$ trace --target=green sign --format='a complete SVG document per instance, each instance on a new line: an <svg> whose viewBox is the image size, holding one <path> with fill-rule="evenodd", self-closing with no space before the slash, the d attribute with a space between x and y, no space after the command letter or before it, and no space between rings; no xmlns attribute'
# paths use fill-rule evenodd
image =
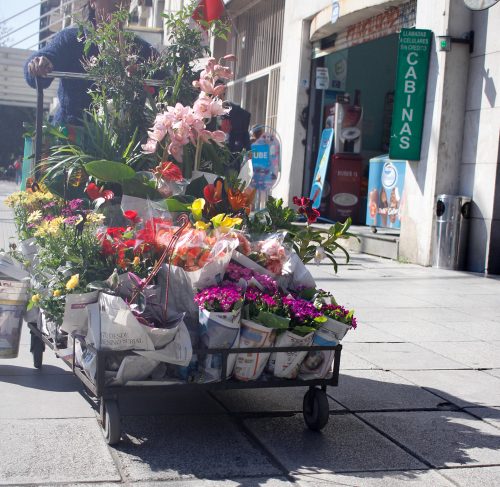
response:
<svg viewBox="0 0 500 487"><path fill-rule="evenodd" d="M420 160L421 140L426 99L426 91L430 51L432 42L432 31L428 30L402 28L400 34L396 86L391 131L389 154L391 159L408 160Z"/></svg>

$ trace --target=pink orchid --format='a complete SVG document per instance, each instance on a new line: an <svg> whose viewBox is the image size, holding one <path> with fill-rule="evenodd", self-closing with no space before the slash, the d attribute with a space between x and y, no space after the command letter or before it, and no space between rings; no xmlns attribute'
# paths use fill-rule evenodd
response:
<svg viewBox="0 0 500 487"><path fill-rule="evenodd" d="M146 144L141 145L141 149L142 148L144 153L152 154L156 152L158 142L157 141L152 139L148 139L146 143Z"/></svg>

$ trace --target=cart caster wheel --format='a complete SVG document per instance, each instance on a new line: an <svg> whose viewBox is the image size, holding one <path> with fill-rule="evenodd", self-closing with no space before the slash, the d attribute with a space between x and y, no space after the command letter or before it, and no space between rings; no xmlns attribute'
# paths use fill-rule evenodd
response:
<svg viewBox="0 0 500 487"><path fill-rule="evenodd" d="M103 400L101 402L101 418L105 439L108 445L115 445L121 440L121 424L119 411L117 401L113 400Z"/></svg>
<svg viewBox="0 0 500 487"><path fill-rule="evenodd" d="M371 228L372 233L376 234L378 230L377 231L377 227L373 226Z"/></svg>
<svg viewBox="0 0 500 487"><path fill-rule="evenodd" d="M304 420L309 429L315 431L319 431L325 427L329 418L329 405L326 393L320 389L311 387L305 395L303 402L303 412Z"/></svg>
<svg viewBox="0 0 500 487"><path fill-rule="evenodd" d="M45 348L45 344L36 336L32 334L31 339L31 345L30 350L33 355L33 364L35 368L39 369L42 367L43 359L43 353Z"/></svg>

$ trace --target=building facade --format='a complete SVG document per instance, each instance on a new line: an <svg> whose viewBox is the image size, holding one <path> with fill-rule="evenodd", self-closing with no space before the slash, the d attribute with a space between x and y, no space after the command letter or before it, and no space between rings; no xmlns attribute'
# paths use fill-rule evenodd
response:
<svg viewBox="0 0 500 487"><path fill-rule="evenodd" d="M435 225L436 199L439 194L461 194L472 198L467 264L467 270L500 274L500 180L499 161L500 103L497 94L500 74L500 3L484 11L470 11L462 0L311 0L305 2L283 1L282 40L279 61L279 82L272 92L268 90L266 106L276 103L276 117L273 123L282 139L282 176L274 192L290 202L294 195L309 194L322 130L336 95L348 93L353 98L357 91L362 109L362 174L360 180L360 204L356 222L364 225L367 206L368 160L388 152L396 79L399 33L402 28L429 29L432 33L420 156L418 160L407 161L404 180L404 194L397 201L400 224L399 250L401 259L431 266ZM226 5L234 25L245 12L262 12L272 4L281 7L279 0L263 0L243 3L233 0ZM239 43L232 52L241 52L259 42L264 53L269 49L268 41L258 29L248 34L242 30ZM328 87L317 88L317 73L324 75L326 67ZM233 94L236 102L248 103L235 87ZM474 44L470 51L468 40L470 31L474 31ZM261 123L267 121L267 115L258 114ZM441 36L449 36L444 47Z"/></svg>

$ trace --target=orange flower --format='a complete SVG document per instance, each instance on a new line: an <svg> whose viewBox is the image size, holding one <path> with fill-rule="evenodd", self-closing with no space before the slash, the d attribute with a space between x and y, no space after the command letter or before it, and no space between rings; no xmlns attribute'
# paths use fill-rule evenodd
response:
<svg viewBox="0 0 500 487"><path fill-rule="evenodd" d="M250 214L251 209L254 199L256 190L253 188L246 188L243 192L236 190L228 189L227 193L229 202L231 207L233 211L237 211L243 209L247 215Z"/></svg>

